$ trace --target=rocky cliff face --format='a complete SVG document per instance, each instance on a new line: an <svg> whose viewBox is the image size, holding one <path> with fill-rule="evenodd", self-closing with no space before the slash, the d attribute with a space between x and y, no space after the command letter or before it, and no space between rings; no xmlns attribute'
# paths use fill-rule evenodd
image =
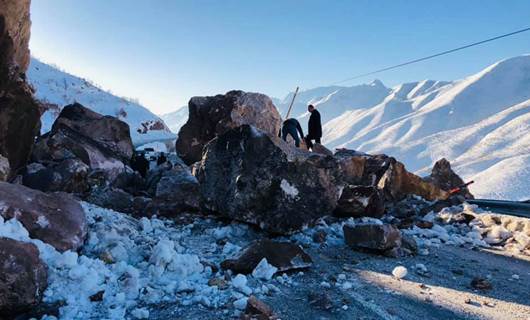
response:
<svg viewBox="0 0 530 320"><path fill-rule="evenodd" d="M0 153L8 158L12 170L15 170L25 164L31 151L34 138L38 133L40 125L40 106L33 98L33 89L26 83L24 74L28 66L29 60L29 51L28 46L31 22L29 16L30 0L13 1L0 0Z"/></svg>

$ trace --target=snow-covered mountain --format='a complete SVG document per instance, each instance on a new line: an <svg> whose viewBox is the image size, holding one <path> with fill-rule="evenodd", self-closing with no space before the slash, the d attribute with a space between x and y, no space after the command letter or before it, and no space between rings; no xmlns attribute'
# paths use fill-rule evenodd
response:
<svg viewBox="0 0 530 320"><path fill-rule="evenodd" d="M466 180L476 180L471 190L479 197L512 199L516 200L530 199L530 55L525 55L498 62L473 75L461 80L446 82L428 80L400 85L393 88L386 88L379 80L367 85L348 87L331 87L314 89L301 92L291 115L304 120L307 103L313 103L320 109L324 123L324 133L323 142L330 148L345 147L372 153L385 153L396 157L419 174L427 174L435 161L443 157L449 159L458 173L464 176ZM284 114L292 95L288 95L278 107Z"/></svg>
<svg viewBox="0 0 530 320"><path fill-rule="evenodd" d="M99 88L84 79L69 74L32 57L27 73L28 79L35 89L37 98L45 103L48 108L42 117L42 125L41 134L49 131L54 121L64 106L72 103L77 102L101 114L115 116L129 124L134 145L139 145L154 141L174 139L175 135L169 129L161 118L155 115L142 105L114 95Z"/></svg>
<svg viewBox="0 0 530 320"><path fill-rule="evenodd" d="M164 114L160 116L163 120L168 126L171 131L178 134L179 131L182 126L187 122L188 118L188 106L184 106L182 107L181 107L175 111L170 113Z"/></svg>

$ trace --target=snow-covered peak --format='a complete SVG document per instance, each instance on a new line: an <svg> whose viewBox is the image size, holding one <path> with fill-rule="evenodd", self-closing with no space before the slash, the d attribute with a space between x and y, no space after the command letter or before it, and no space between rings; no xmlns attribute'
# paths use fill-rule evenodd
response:
<svg viewBox="0 0 530 320"><path fill-rule="evenodd" d="M133 143L137 145L158 140L168 140L176 137L166 125L163 120L138 103L112 94L97 87L89 81L64 72L32 57L27 73L29 81L36 90L35 96L46 104L47 110L42 117L42 125L41 134L49 131L53 123L63 107L74 102L78 102L87 107L101 114L115 116L129 124Z"/></svg>

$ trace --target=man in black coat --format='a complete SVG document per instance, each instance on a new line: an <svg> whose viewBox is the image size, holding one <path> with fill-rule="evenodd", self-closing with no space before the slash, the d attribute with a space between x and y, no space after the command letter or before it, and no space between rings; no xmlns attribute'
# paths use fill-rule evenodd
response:
<svg viewBox="0 0 530 320"><path fill-rule="evenodd" d="M302 129L300 124L296 119L292 118L291 118L284 121L282 127L281 132L281 136L284 141L288 140L287 139L287 135L291 136L295 142L296 147L300 147L300 139L304 137ZM300 134L300 137L297 135Z"/></svg>
<svg viewBox="0 0 530 320"><path fill-rule="evenodd" d="M308 111L311 113L308 124L308 134L305 138L305 143L306 141L307 148L313 150L313 145L312 140L315 140L316 143L320 144L322 135L321 117L319 111L312 105L308 105Z"/></svg>

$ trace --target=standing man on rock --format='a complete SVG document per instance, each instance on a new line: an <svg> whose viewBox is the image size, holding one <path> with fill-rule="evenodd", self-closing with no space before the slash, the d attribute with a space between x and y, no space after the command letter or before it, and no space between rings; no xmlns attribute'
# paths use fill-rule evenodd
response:
<svg viewBox="0 0 530 320"><path fill-rule="evenodd" d="M304 138L308 149L313 150L313 145L312 140L316 140L314 142L320 144L322 135L321 117L319 112L311 103L308 107L308 111L311 113L308 124L308 135Z"/></svg>

